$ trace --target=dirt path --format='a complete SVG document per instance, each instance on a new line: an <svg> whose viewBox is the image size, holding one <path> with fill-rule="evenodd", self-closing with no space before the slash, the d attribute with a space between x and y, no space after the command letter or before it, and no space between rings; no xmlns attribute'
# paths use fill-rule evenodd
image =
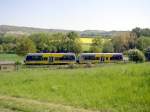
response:
<svg viewBox="0 0 150 112"><path fill-rule="evenodd" d="M67 106L60 104L55 104L46 102L42 102L35 100L28 99L22 98L13 97L9 96L0 96L0 108L3 107L5 111L6 110L9 109L13 111L11 112L19 112L17 111L22 112L101 112L99 111L89 110L78 108L76 108L71 106ZM110 111L100 111L103 112L112 112Z"/></svg>

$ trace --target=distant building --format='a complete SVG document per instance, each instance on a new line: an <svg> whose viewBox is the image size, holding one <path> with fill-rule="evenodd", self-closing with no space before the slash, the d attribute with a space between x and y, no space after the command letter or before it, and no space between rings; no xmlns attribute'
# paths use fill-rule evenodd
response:
<svg viewBox="0 0 150 112"><path fill-rule="evenodd" d="M0 61L0 71L12 71L16 70L16 66L15 62L9 61Z"/></svg>

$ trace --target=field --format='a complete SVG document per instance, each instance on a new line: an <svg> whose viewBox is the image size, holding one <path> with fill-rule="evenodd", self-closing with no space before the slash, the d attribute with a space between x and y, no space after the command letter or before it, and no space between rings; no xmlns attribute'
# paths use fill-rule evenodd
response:
<svg viewBox="0 0 150 112"><path fill-rule="evenodd" d="M81 43L86 44L91 44L92 43L92 39L94 38L80 38Z"/></svg>
<svg viewBox="0 0 150 112"><path fill-rule="evenodd" d="M9 112L71 112L92 112L96 111L107 112L150 112L150 93L149 95L150 89L150 63L143 63L141 64L105 64L98 67L91 68L69 69L62 69L52 70L40 68L38 69L21 69L17 71L9 72L0 72L0 111Z"/></svg>
<svg viewBox="0 0 150 112"><path fill-rule="evenodd" d="M82 43L82 47L83 51L89 51L89 49L92 43L92 39L94 38L80 38L80 42Z"/></svg>
<svg viewBox="0 0 150 112"><path fill-rule="evenodd" d="M15 54L0 54L0 61L23 61L23 57L19 56Z"/></svg>
<svg viewBox="0 0 150 112"><path fill-rule="evenodd" d="M80 38L80 43L81 41L83 51L89 51L89 49L92 43L92 39L94 38L88 37L83 37L85 38ZM104 39L103 37L102 41L103 43L108 40L111 40L109 39Z"/></svg>

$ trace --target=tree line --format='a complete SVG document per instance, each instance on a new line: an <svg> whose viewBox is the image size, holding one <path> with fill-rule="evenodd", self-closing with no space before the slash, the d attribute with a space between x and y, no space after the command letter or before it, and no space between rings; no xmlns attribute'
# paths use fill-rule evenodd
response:
<svg viewBox="0 0 150 112"><path fill-rule="evenodd" d="M73 32L68 32L70 33L58 33L54 34L42 33L36 33L26 36L28 35L19 36L19 37L12 35L0 35L0 52L7 53L15 53L21 55L25 55L26 53L33 52L31 53L38 52L73 52L77 53L81 52L81 45L79 39L79 35L77 33Z"/></svg>

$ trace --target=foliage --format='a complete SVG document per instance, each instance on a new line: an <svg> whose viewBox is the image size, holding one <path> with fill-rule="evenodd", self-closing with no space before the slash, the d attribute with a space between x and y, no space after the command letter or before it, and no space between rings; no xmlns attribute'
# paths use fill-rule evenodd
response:
<svg viewBox="0 0 150 112"><path fill-rule="evenodd" d="M141 35L141 29L139 27L135 27L137 28L132 29L132 33L133 32L137 35L138 39Z"/></svg>
<svg viewBox="0 0 150 112"><path fill-rule="evenodd" d="M140 50L145 51L143 50L150 46L150 38L148 37L140 37L139 39L138 37L137 44L137 48Z"/></svg>
<svg viewBox="0 0 150 112"><path fill-rule="evenodd" d="M0 37L0 44L1 44L3 48L3 52L8 53L14 53L16 49L16 39L18 38L13 35L4 35Z"/></svg>
<svg viewBox="0 0 150 112"><path fill-rule="evenodd" d="M36 49L34 44L32 40L26 37L21 37L23 38L19 38L17 41L16 46L16 54L21 55L26 55L28 53L32 53L36 52Z"/></svg>
<svg viewBox="0 0 150 112"><path fill-rule="evenodd" d="M102 39L103 38L97 37L93 39L92 42L92 46L95 46L102 47Z"/></svg>
<svg viewBox="0 0 150 112"><path fill-rule="evenodd" d="M42 69L21 69L17 71L11 72L0 72L0 95L11 96L16 96L17 98L32 99L45 102L49 102L49 103L70 105L76 107L84 108L92 110L102 111L129 112L150 112L150 96L149 92L150 88L149 84L150 80L150 63L142 63L140 64L109 64L105 64L101 67L82 69L84 68L74 69L62 69L56 70ZM10 108L10 104L14 110L15 109L27 112L33 112L37 109L42 109L36 111L39 112L48 111L47 108L45 110L43 105L37 105L31 104L27 106L28 103L20 103L16 104L16 102L11 102L7 100L0 100L0 105Z"/></svg>
<svg viewBox="0 0 150 112"><path fill-rule="evenodd" d="M113 39L112 40L114 47L114 51L117 52L123 52L127 50L132 49L136 47L136 42L137 38L135 34L131 32L120 32L122 33L118 33L114 35L113 34Z"/></svg>
<svg viewBox="0 0 150 112"><path fill-rule="evenodd" d="M3 47L4 46L0 45L0 53L4 52L3 51Z"/></svg>
<svg viewBox="0 0 150 112"><path fill-rule="evenodd" d="M148 28L140 29L142 28L137 27L133 29L132 28L132 32L133 32L137 35L138 39L140 36L150 36L150 29Z"/></svg>
<svg viewBox="0 0 150 112"><path fill-rule="evenodd" d="M74 32L70 32L66 34L59 33L53 34L49 39L49 48L48 50L52 52L71 52L80 53L82 50L81 44L79 38L78 34Z"/></svg>
<svg viewBox="0 0 150 112"><path fill-rule="evenodd" d="M97 53L102 52L101 48L100 48L96 46L91 46L89 50L91 53Z"/></svg>
<svg viewBox="0 0 150 112"><path fill-rule="evenodd" d="M106 53L113 53L114 52L114 48L112 42L110 41L105 41L103 47L103 52Z"/></svg>
<svg viewBox="0 0 150 112"><path fill-rule="evenodd" d="M34 33L30 35L26 35L20 36L22 35L17 36L8 34L6 35L0 35L0 43L2 46L4 54L5 53L18 53L25 54L29 52L29 51L33 52L37 51L38 52L73 52L78 53L82 51L82 48L80 40L78 34L74 32L69 32L67 33L57 33L53 34L43 33ZM25 45L22 41L27 41L25 42L30 43L32 48L30 50L29 46ZM22 53L20 52L23 48L24 46L24 51L21 51L25 53ZM22 44L22 48L18 48L18 46L21 46ZM25 38L27 39L22 39Z"/></svg>
<svg viewBox="0 0 150 112"><path fill-rule="evenodd" d="M67 32L67 37L68 39L66 41L67 48L66 46L67 50L67 51L71 52L80 53L82 50L81 43L80 45L79 35L77 33L73 32L69 32L68 34Z"/></svg>
<svg viewBox="0 0 150 112"><path fill-rule="evenodd" d="M102 50L102 42L103 42L102 38L99 37L95 37L92 41L91 47L90 48L90 52L101 52Z"/></svg>
<svg viewBox="0 0 150 112"><path fill-rule="evenodd" d="M48 37L47 39L48 35L49 34L43 33L36 33L29 36L29 37L34 43L38 52L45 50L47 50L48 46Z"/></svg>
<svg viewBox="0 0 150 112"><path fill-rule="evenodd" d="M144 56L143 52L139 51L141 50L135 49L131 49L130 51L129 49L128 56L130 61L133 61L137 63L138 62L143 62L145 60L145 56Z"/></svg>

